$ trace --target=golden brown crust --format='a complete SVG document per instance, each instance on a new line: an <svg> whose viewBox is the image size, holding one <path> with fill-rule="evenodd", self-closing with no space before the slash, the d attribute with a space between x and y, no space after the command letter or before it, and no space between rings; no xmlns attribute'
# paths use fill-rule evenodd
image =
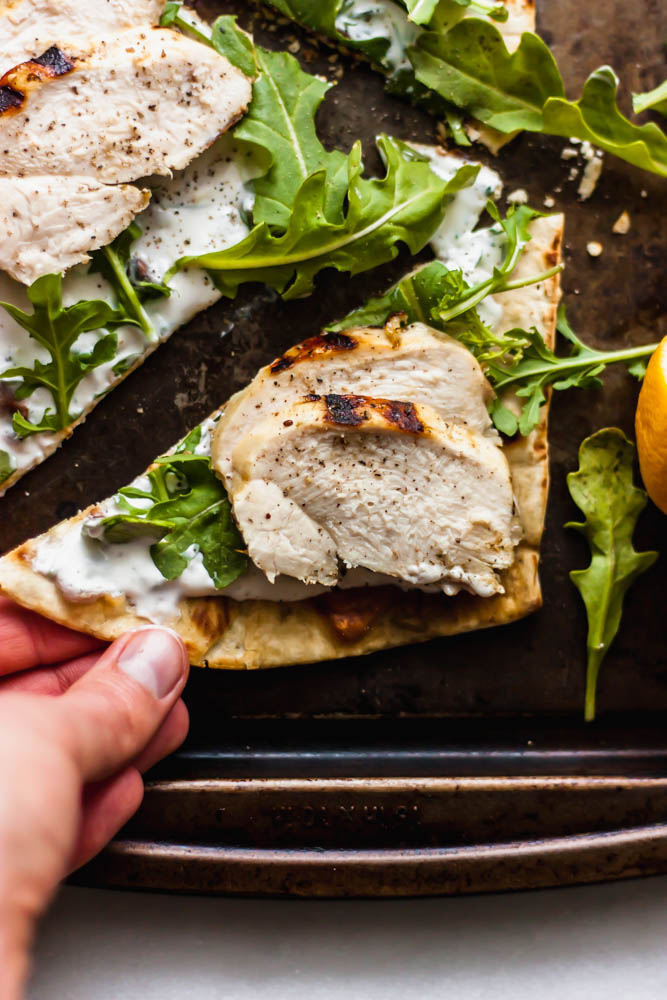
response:
<svg viewBox="0 0 667 1000"><path fill-rule="evenodd" d="M538 574L539 546L543 530L548 488L547 407L540 424L530 435L505 445L524 533L514 565L502 574L505 593L486 599L467 594L450 597L384 588L378 593L365 589L334 600L318 598L289 604L263 601L236 602L223 597L189 599L182 602L180 619L171 623L186 642L193 664L226 669L255 669L341 658L512 622L532 613L542 605ZM111 641L133 627L147 623L132 611L123 598L105 597L86 604L67 602L54 582L32 570L31 559L35 544L32 540L0 559L0 593L60 623ZM504 294L509 325L535 326L553 347L559 292L558 277L541 284ZM562 243L563 216L552 216L532 222L533 238L516 272L534 273L554 265ZM63 522L48 534L64 532L72 522ZM87 510L72 520L79 521L89 516Z"/></svg>
<svg viewBox="0 0 667 1000"><path fill-rule="evenodd" d="M501 577L506 592L485 600L466 593L452 598L384 587L379 595L368 589L345 593L347 600L355 600L356 628L341 628L339 608L332 609L320 598L290 603L259 601L236 602L220 597L188 599L182 605L180 621L171 623L185 641L193 664L225 669L256 669L342 658L513 622L541 607L537 550L524 542L518 548L516 561ZM83 605L67 601L53 581L35 572L30 565L34 542L29 542L0 560L0 593L64 625L112 642L130 629L147 624L147 620L133 613L122 598L105 597Z"/></svg>

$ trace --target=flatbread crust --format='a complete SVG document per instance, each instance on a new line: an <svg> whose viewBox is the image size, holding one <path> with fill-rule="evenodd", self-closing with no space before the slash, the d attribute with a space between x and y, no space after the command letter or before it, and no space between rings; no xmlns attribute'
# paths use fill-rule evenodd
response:
<svg viewBox="0 0 667 1000"><path fill-rule="evenodd" d="M403 591L393 587L370 588L354 591L340 591L296 603L258 601L236 602L224 596L183 600L178 621L169 622L185 640L193 664L225 669L256 669L336 659L513 622L541 607L541 592L538 574L539 547L543 531L549 484L547 427L548 413L545 405L540 425L528 436L505 445L524 534L514 564L501 575L506 593L486 599L467 594L450 597ZM64 625L111 642L130 629L147 623L147 619L138 616L123 598L103 597L86 604L66 601L55 582L32 569L31 562L37 540L28 541L0 560L0 592L14 601ZM554 345L560 285L558 276L542 283L506 293L502 296L507 326L536 326L550 346ZM531 226L532 238L514 274L517 279L553 267L560 259L564 219L560 214L534 220ZM90 515L91 508L40 537L57 535Z"/></svg>

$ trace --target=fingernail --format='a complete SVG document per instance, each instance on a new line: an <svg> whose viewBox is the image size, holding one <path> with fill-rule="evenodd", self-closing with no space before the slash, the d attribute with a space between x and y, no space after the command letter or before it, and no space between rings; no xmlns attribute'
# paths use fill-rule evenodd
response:
<svg viewBox="0 0 667 1000"><path fill-rule="evenodd" d="M159 700L167 696L181 680L187 666L187 662L183 646L177 635L169 630L149 627L137 631L131 636L122 650L118 660L118 668L139 683Z"/></svg>

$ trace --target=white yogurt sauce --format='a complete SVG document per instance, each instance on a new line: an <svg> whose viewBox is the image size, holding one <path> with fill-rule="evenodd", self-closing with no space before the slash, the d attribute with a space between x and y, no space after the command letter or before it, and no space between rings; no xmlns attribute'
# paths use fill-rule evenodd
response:
<svg viewBox="0 0 667 1000"><path fill-rule="evenodd" d="M32 564L35 570L55 580L66 599L81 603L91 602L103 594L113 597L124 597L139 616L158 623L176 620L179 616L178 603L186 597L218 593L205 568L200 553L196 554L180 577L174 581L166 581L155 565L150 555L150 540L139 539L125 544L107 545L85 535L81 523L40 542ZM115 512L112 505L105 509L105 517Z"/></svg>
<svg viewBox="0 0 667 1000"><path fill-rule="evenodd" d="M422 30L419 26L408 20L406 13L391 0L345 0L336 21L337 30L351 40L361 42L377 39L389 41L389 46L382 60L382 65L390 72L412 68L406 50L411 47Z"/></svg>
<svg viewBox="0 0 667 1000"><path fill-rule="evenodd" d="M489 198L498 198L502 191L502 182L498 173L482 165L474 183L457 194L448 208L443 222L431 241L431 246L437 258L452 270L461 270L464 279L471 285L485 281L492 276L494 268L502 263L506 241L502 229L496 225L487 228L475 229ZM438 147L418 144L413 144L415 149L429 160L432 170L446 181L452 179L462 164L461 157L446 153ZM502 324L503 305L489 296L476 307L481 318L492 330L498 330Z"/></svg>
<svg viewBox="0 0 667 1000"><path fill-rule="evenodd" d="M54 580L65 597L77 603L88 603L104 595L125 598L132 609L141 617L158 624L174 623L180 616L179 603L188 597L224 596L236 601L265 600L290 603L321 595L332 588L305 584L296 579L280 575L273 584L254 565L223 591L217 589L204 566L201 552L190 552L191 560L182 575L174 581L166 581L153 562L150 552L151 539L139 539L123 544L108 545L87 534L82 523L69 527L64 525L51 536L38 543L32 566L39 573ZM397 580L361 569L349 571L338 584L342 589L393 584L408 589L413 589ZM102 504L100 514L88 522L88 530L95 531L95 522L119 512L114 500ZM418 589L436 593L443 588L426 586ZM455 594L461 588L449 584L445 592Z"/></svg>

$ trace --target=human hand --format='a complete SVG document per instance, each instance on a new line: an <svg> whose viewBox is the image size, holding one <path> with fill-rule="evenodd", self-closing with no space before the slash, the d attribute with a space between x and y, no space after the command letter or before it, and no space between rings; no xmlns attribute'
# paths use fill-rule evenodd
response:
<svg viewBox="0 0 667 1000"><path fill-rule="evenodd" d="M97 641L53 624L0 598L0 996L5 1000L20 1000L27 973L28 957L36 921L46 907L63 877L98 853L139 807L143 794L142 773L178 747L187 735L188 712L180 698L190 670L182 641L169 630L151 627L131 632L103 651Z"/></svg>

